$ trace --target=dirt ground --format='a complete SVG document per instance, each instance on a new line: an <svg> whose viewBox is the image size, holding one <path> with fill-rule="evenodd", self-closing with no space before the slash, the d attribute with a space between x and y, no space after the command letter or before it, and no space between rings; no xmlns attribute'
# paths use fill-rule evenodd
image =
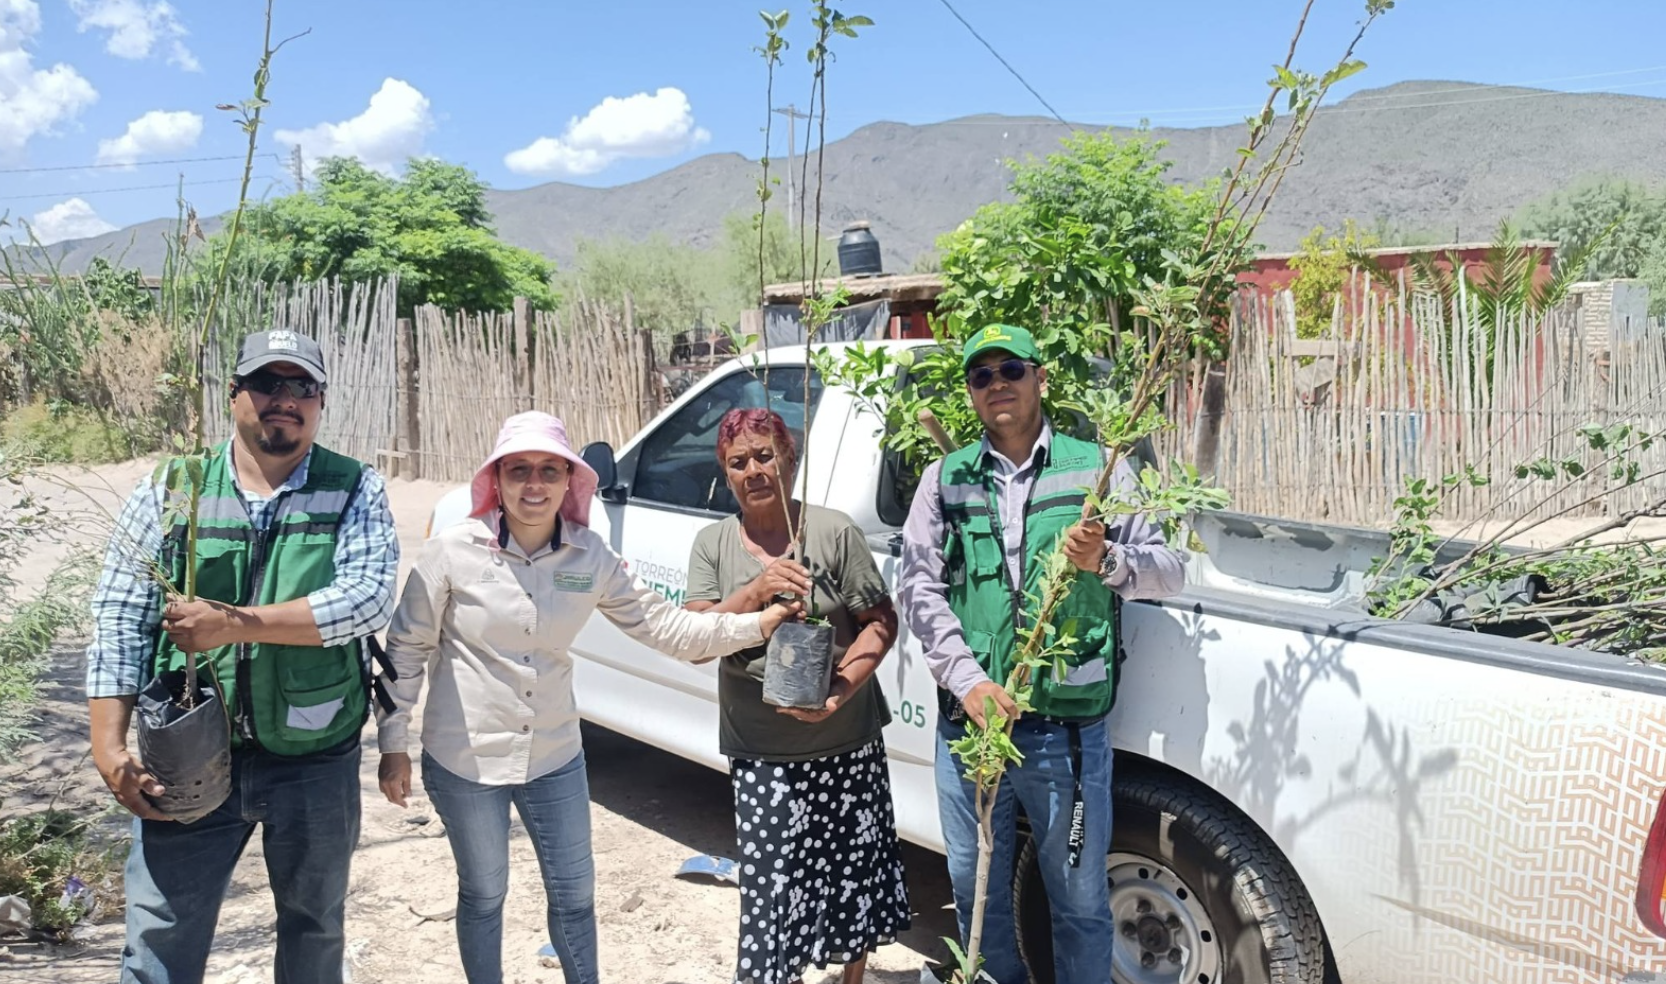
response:
<svg viewBox="0 0 1666 984"><path fill-rule="evenodd" d="M734 854L732 802L726 775L588 724L583 733L590 773L601 965L605 979L633 984L697 984L730 980L735 954L739 891L729 883L675 877L682 863L696 854ZM454 906L455 876L448 844L418 781L407 811L386 802L377 788L374 727L366 727L361 782L364 806L360 844L354 858L347 914L348 956L355 984L454 984L462 979L450 914ZM0 767L0 809L8 815L55 805L82 813L104 810L114 803L89 762L82 686L84 639L59 648L44 688L37 742L16 763ZM206 980L212 984L257 984L272 980L273 916L258 837L244 854L225 902ZM868 979L879 984L915 984L924 961L945 956L940 937L954 934L950 891L941 856L906 844L904 854L914 913L912 930L871 958ZM118 915L83 928L73 946L13 945L0 952L0 979L27 984L102 984L116 979L124 932ZM511 840L511 885L505 912L505 981L527 984L562 981L561 970L544 965L536 953L547 941L542 892L531 844L516 819ZM31 489L64 511L115 507L149 465L135 463L59 474L73 490L43 483ZM422 536L428 511L449 485L396 480L388 483L407 569ZM79 534L31 559L24 574L39 581L76 545L97 537L97 524L83 522ZM809 984L838 980L836 967L807 975ZM122 817L112 813L107 822L120 831Z"/></svg>

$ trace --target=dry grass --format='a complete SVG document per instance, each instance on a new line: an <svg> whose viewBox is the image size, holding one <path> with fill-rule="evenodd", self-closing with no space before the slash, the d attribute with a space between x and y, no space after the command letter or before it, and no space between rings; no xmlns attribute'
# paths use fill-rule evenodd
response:
<svg viewBox="0 0 1666 984"><path fill-rule="evenodd" d="M173 422L183 403L176 388L167 383L179 366L179 353L176 335L154 316L142 322L131 322L109 313L100 314L100 342L87 354L82 371L89 404L109 410L118 419L133 421L154 421L157 432Z"/></svg>
<svg viewBox="0 0 1666 984"><path fill-rule="evenodd" d="M182 395L169 381L178 359L174 335L155 318L135 323L106 312L100 315L100 338L86 353L70 399L41 399L11 408L0 422L0 439L13 450L45 462L94 464L127 460L160 448L164 433L181 425ZM0 365L7 359L4 345L0 345Z"/></svg>

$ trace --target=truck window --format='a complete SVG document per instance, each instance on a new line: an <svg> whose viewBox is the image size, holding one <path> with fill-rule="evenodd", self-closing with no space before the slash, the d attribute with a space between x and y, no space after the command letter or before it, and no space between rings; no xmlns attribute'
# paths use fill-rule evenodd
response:
<svg viewBox="0 0 1666 984"><path fill-rule="evenodd" d="M717 426L725 413L734 408L767 407L780 414L802 449L805 419L819 401L823 389L817 373L800 365L753 371L739 370L707 388L646 437L639 447L631 498L664 505L727 515L738 509L716 455ZM809 404L805 405L805 372L811 372Z"/></svg>
<svg viewBox="0 0 1666 984"><path fill-rule="evenodd" d="M881 460L881 473L878 492L877 513L880 520L888 526L900 527L904 524L923 470L937 455L923 461L911 461L889 444L894 429L888 428L885 435L885 445ZM917 380L914 370L905 369L899 375L895 388L899 391L924 384ZM928 386L924 394L931 397L943 396ZM960 392L942 397L948 399L965 398Z"/></svg>

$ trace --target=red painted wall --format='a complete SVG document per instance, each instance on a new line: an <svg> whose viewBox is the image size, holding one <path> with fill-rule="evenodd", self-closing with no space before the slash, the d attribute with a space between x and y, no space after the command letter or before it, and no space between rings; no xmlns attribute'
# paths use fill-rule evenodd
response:
<svg viewBox="0 0 1666 984"><path fill-rule="evenodd" d="M1438 266L1449 271L1452 266L1446 256L1454 252L1466 268L1473 271L1485 265L1488 246L1477 244L1461 245L1374 250L1370 252L1389 283L1397 283L1399 271L1410 265L1411 257L1418 253L1435 252ZM1241 273L1238 279L1241 284L1257 287L1269 293L1285 288L1296 278L1297 271L1289 266L1290 254L1273 254L1257 258L1252 269ZM1522 247L1536 258L1535 282L1541 284L1552 278L1556 244L1535 242Z"/></svg>

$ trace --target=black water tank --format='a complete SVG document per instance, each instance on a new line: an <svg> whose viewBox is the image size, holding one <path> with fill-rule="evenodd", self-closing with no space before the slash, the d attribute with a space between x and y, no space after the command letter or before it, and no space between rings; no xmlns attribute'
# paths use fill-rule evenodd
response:
<svg viewBox="0 0 1666 984"><path fill-rule="evenodd" d="M856 276L876 275L882 272L881 256L879 243L869 229L869 222L857 221L847 226L840 239L838 251L841 276L851 277Z"/></svg>

